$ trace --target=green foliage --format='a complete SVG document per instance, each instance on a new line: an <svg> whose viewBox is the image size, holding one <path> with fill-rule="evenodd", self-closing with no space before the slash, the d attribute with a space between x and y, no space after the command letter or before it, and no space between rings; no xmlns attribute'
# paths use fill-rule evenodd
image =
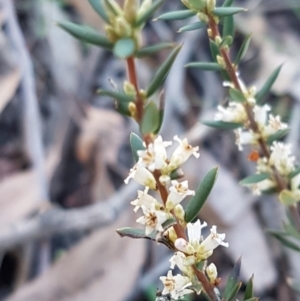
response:
<svg viewBox="0 0 300 301"><path fill-rule="evenodd" d="M137 151L141 150L145 150L145 145L144 147L143 141L137 134L133 133L131 133L130 136L130 142L131 150L135 161L136 163L139 159L139 155L138 157Z"/></svg>
<svg viewBox="0 0 300 301"><path fill-rule="evenodd" d="M236 58L233 65L238 66L241 61L244 57L248 50L250 44L251 38L251 34L250 34L248 35L247 35L243 43L240 48Z"/></svg>
<svg viewBox="0 0 300 301"><path fill-rule="evenodd" d="M249 299L253 298L253 280L254 276L252 275L250 279L248 280L245 291L243 301L249 300Z"/></svg>
<svg viewBox="0 0 300 301"><path fill-rule="evenodd" d="M187 31L191 31L201 29L207 26L207 24L203 22L199 21L197 22L186 25L182 27L178 30L179 33Z"/></svg>
<svg viewBox="0 0 300 301"><path fill-rule="evenodd" d="M224 17L231 16L238 13L247 11L246 10L246 9L239 7L218 7L213 10L213 14L218 17Z"/></svg>
<svg viewBox="0 0 300 301"><path fill-rule="evenodd" d="M90 4L93 8L106 23L109 23L109 20L104 8L102 0L88 0Z"/></svg>
<svg viewBox="0 0 300 301"><path fill-rule="evenodd" d="M241 259L240 257L234 266L231 272L225 287L224 293L225 301L230 301L234 299L240 288L242 283L238 281L240 280L239 279L241 264Z"/></svg>
<svg viewBox="0 0 300 301"><path fill-rule="evenodd" d="M171 48L174 48L176 44L168 42L162 42L164 43L159 43L151 46L142 48L137 51L136 50L135 57L140 58L141 58L153 55L154 54L159 51Z"/></svg>
<svg viewBox="0 0 300 301"><path fill-rule="evenodd" d="M268 94L277 78L281 70L282 66L281 64L280 66L275 69L266 81L262 88L256 93L255 97L258 104L262 104L265 96Z"/></svg>
<svg viewBox="0 0 300 301"><path fill-rule="evenodd" d="M199 185L192 199L190 200L185 209L185 220L187 223L192 221L195 217L196 218L201 209L210 193L213 187L217 177L218 171L218 167L215 167L206 174L206 175Z"/></svg>
<svg viewBox="0 0 300 301"><path fill-rule="evenodd" d="M113 45L107 38L103 36L98 34L95 30L87 26L77 24L70 22L57 22L58 26L78 39L89 44L95 45L108 49L112 49Z"/></svg>
<svg viewBox="0 0 300 301"><path fill-rule="evenodd" d="M230 99L235 102L242 103L246 102L247 100L242 92L236 89L232 88L230 88L229 93Z"/></svg>
<svg viewBox="0 0 300 301"><path fill-rule="evenodd" d="M241 181L240 182L241 185L248 185L255 184L264 180L270 178L270 174L266 173L259 173L261 174L257 174L249 176L245 178Z"/></svg>
<svg viewBox="0 0 300 301"><path fill-rule="evenodd" d="M113 52L115 56L121 59L125 59L129 57L134 55L136 45L134 40L130 38L125 38L117 41L114 45Z"/></svg>
<svg viewBox="0 0 300 301"><path fill-rule="evenodd" d="M140 126L140 130L143 135L146 135L152 133L156 133L158 132L161 125L160 120L160 113L157 107L154 102L150 102L146 107L144 111L143 117Z"/></svg>
<svg viewBox="0 0 300 301"><path fill-rule="evenodd" d="M289 248L298 252L300 252L300 244L297 243L290 240L285 232L281 232L270 230L268 230L269 235L270 234L278 240L285 246Z"/></svg>
<svg viewBox="0 0 300 301"><path fill-rule="evenodd" d="M149 97L153 95L163 84L175 60L182 46L180 45L176 47L175 47L168 57L157 71L152 80L146 92L147 97Z"/></svg>
<svg viewBox="0 0 300 301"><path fill-rule="evenodd" d="M290 129L288 128L286 129L278 130L277 132L271 135L267 138L267 142L268 144L272 144L273 142L278 140L285 136L289 131Z"/></svg>
<svg viewBox="0 0 300 301"><path fill-rule="evenodd" d="M217 129L230 130L236 129L241 127L244 125L241 123L226 122L222 121L203 121L202 123L206 125Z"/></svg>
<svg viewBox="0 0 300 301"><path fill-rule="evenodd" d="M186 63L185 67L194 68L198 68L202 70L203 71L217 71L224 70L218 63L204 62L192 62L187 64Z"/></svg>
<svg viewBox="0 0 300 301"><path fill-rule="evenodd" d="M177 11L165 13L156 18L155 20L183 20L191 17L195 15L195 14L193 11L189 10L179 10L181 11Z"/></svg>
<svg viewBox="0 0 300 301"><path fill-rule="evenodd" d="M229 37L233 38L230 40L233 41L235 29L234 26L234 20L233 16L228 16L224 18L223 24L223 28L222 35L223 39L229 36Z"/></svg>

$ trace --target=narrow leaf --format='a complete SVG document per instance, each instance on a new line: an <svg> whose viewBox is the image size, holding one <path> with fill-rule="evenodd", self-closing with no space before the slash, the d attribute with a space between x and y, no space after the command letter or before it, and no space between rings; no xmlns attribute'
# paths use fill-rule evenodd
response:
<svg viewBox="0 0 300 301"><path fill-rule="evenodd" d="M115 231L122 237L128 237L137 239L142 238L150 239L151 240L155 240L155 236L156 236L155 232L153 232L149 235L146 235L144 229L139 229L128 227L123 227L125 228L120 228Z"/></svg>
<svg viewBox="0 0 300 301"><path fill-rule="evenodd" d="M144 111L143 117L140 126L140 130L143 135L149 134L151 133L155 133L157 129L159 126L160 117L159 115L159 111L154 102L150 102L146 107Z"/></svg>
<svg viewBox="0 0 300 301"><path fill-rule="evenodd" d="M103 47L103 48L112 49L113 45L107 38L98 34L98 32L93 29L86 26L81 25L70 22L59 22L58 25L60 27L64 30L72 35L76 38L84 42L95 45Z"/></svg>
<svg viewBox="0 0 300 301"><path fill-rule="evenodd" d="M239 128L243 126L243 123L223 122L225 121L203 121L205 122L201 122L206 125L214 128L227 130L231 130Z"/></svg>
<svg viewBox="0 0 300 301"><path fill-rule="evenodd" d="M229 91L229 95L231 100L235 102L243 103L247 101L247 100L242 92L236 89L231 88Z"/></svg>
<svg viewBox="0 0 300 301"><path fill-rule="evenodd" d="M163 229L166 230L177 223L176 219L175 218L171 218L167 220L162 224Z"/></svg>
<svg viewBox="0 0 300 301"><path fill-rule="evenodd" d="M217 177L218 171L218 167L215 167L206 174L206 175L199 185L192 199L190 200L185 209L185 220L186 222L190 222L195 218L196 218L198 214L205 202L213 187Z"/></svg>
<svg viewBox="0 0 300 301"><path fill-rule="evenodd" d="M232 5L233 1L234 0L227 0L223 3L223 7L230 7Z"/></svg>
<svg viewBox="0 0 300 301"><path fill-rule="evenodd" d="M299 240L300 240L300 234L296 228L292 224L288 223L284 223L283 226L286 233L291 236Z"/></svg>
<svg viewBox="0 0 300 301"><path fill-rule="evenodd" d="M269 233L278 240L285 246L298 252L300 252L300 245L297 244L291 241L287 238L285 233L278 232L270 230L267 232Z"/></svg>
<svg viewBox="0 0 300 301"><path fill-rule="evenodd" d="M253 291L253 280L254 276L252 275L250 279L248 280L245 291L243 301L245 301L253 297L254 292Z"/></svg>
<svg viewBox="0 0 300 301"><path fill-rule="evenodd" d="M113 49L113 52L115 56L121 59L125 59L133 55L135 51L135 44L134 40L129 38L124 38L126 39L121 39L116 42Z"/></svg>
<svg viewBox="0 0 300 301"><path fill-rule="evenodd" d="M210 40L210 48L213 60L216 62L217 62L217 55L221 54L220 53L219 47L218 46L214 41Z"/></svg>
<svg viewBox="0 0 300 301"><path fill-rule="evenodd" d="M225 299L225 301L229 301L233 300L239 291L241 287L242 283L243 282L239 282L237 283L236 283L232 289L228 294L228 295Z"/></svg>
<svg viewBox="0 0 300 301"><path fill-rule="evenodd" d="M218 17L225 17L233 15L238 13L247 11L246 9L239 7L218 7L213 10L213 14Z"/></svg>
<svg viewBox="0 0 300 301"><path fill-rule="evenodd" d="M109 20L104 8L102 0L88 0L90 4L93 8L106 23L109 23Z"/></svg>
<svg viewBox="0 0 300 301"><path fill-rule="evenodd" d="M231 272L225 287L224 293L225 301L232 300L228 298L235 292L235 290L240 283L239 283L238 279L239 279L241 264L241 257L240 257L234 266Z"/></svg>
<svg viewBox="0 0 300 301"><path fill-rule="evenodd" d="M175 44L173 43L163 42L165 43L161 43L151 46L142 48L135 53L135 56L139 58L140 58L153 55L154 54L159 51L171 48L174 48Z"/></svg>
<svg viewBox="0 0 300 301"><path fill-rule="evenodd" d="M285 136L289 131L291 129L287 128L285 129L279 130L275 133L271 135L267 138L267 142L268 144L272 144L273 142L278 140Z"/></svg>
<svg viewBox="0 0 300 301"><path fill-rule="evenodd" d="M180 45L173 49L173 50L168 57L157 71L148 88L146 92L146 94L148 98L156 92L163 84L172 66L174 61L180 50L182 46Z"/></svg>
<svg viewBox="0 0 300 301"><path fill-rule="evenodd" d="M248 35L247 35L238 53L234 63L235 66L238 66L240 62L244 57L247 52L248 49L250 44L251 38L251 34L250 34Z"/></svg>
<svg viewBox="0 0 300 301"><path fill-rule="evenodd" d="M150 19L150 18L158 8L162 5L165 0L158 0L154 2L153 3L148 10L143 13L142 15L138 16L138 17L134 25L135 27L139 27L140 26L148 20Z"/></svg>
<svg viewBox="0 0 300 301"><path fill-rule="evenodd" d="M145 145L144 147L143 141L137 134L133 133L131 133L130 136L130 142L131 150L135 161L136 163L139 159L139 157L137 153L140 150L145 150Z"/></svg>
<svg viewBox="0 0 300 301"><path fill-rule="evenodd" d="M189 18L195 15L195 12L194 12L190 10L179 10L181 11L177 11L165 13L154 19L157 20L181 20Z"/></svg>
<svg viewBox="0 0 300 301"><path fill-rule="evenodd" d="M203 62L192 62L187 64L186 63L185 67L194 68L198 68L202 70L203 71L219 71L224 69L217 63Z"/></svg>
<svg viewBox="0 0 300 301"><path fill-rule="evenodd" d="M243 179L239 184L242 185L249 185L257 183L269 178L270 178L270 175L267 173L259 173L261 174L257 174L249 176Z"/></svg>
<svg viewBox="0 0 300 301"><path fill-rule="evenodd" d="M269 77L263 86L257 93L255 97L258 104L262 104L264 97L268 94L271 89L272 86L276 80L281 70L282 66L281 64L279 67L277 67Z"/></svg>
<svg viewBox="0 0 300 301"><path fill-rule="evenodd" d="M191 31L201 29L207 26L207 24L203 22L199 21L199 22L192 23L182 27L178 30L179 33L187 31Z"/></svg>
<svg viewBox="0 0 300 301"><path fill-rule="evenodd" d="M134 97L132 96L127 95L123 93L119 92L104 90L99 89L97 92L100 95L110 96L119 101L122 102L128 103L134 101Z"/></svg>
<svg viewBox="0 0 300 301"><path fill-rule="evenodd" d="M228 16L224 18L223 24L223 28L222 35L223 39L224 39L229 36L232 37L232 41L234 37L235 28L234 27L234 20L233 16Z"/></svg>

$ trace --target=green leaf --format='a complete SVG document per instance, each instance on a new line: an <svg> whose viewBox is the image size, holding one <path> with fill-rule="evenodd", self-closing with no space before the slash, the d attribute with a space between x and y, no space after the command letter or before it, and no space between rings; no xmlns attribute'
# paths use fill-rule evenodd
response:
<svg viewBox="0 0 300 301"><path fill-rule="evenodd" d="M248 49L250 44L251 38L251 34L247 35L239 51L235 60L234 65L237 66L244 57L247 52Z"/></svg>
<svg viewBox="0 0 300 301"><path fill-rule="evenodd" d="M187 31L191 31L201 29L207 26L207 24L203 22L199 21L198 22L192 23L182 27L178 30L179 33Z"/></svg>
<svg viewBox="0 0 300 301"><path fill-rule="evenodd" d="M230 36L233 41L235 29L234 26L234 20L233 16L228 16L224 18L223 24L223 28L222 35L223 39L224 39L229 36Z"/></svg>
<svg viewBox="0 0 300 301"><path fill-rule="evenodd" d="M134 25L135 27L139 27L140 26L148 20L149 20L156 10L162 5L165 0L158 0L154 2L153 3L149 8L147 11L145 11L142 15L138 16L138 17Z"/></svg>
<svg viewBox="0 0 300 301"><path fill-rule="evenodd" d="M245 291L243 301L245 301L252 298L254 293L253 290L253 280L254 276L252 275L250 279L248 280Z"/></svg>
<svg viewBox="0 0 300 301"><path fill-rule="evenodd" d="M223 122L225 121L203 121L202 123L206 125L214 128L227 130L231 130L239 128L243 126L243 123Z"/></svg>
<svg viewBox="0 0 300 301"><path fill-rule="evenodd" d="M233 1L234 0L226 0L223 4L222 6L225 7L230 7L232 5Z"/></svg>
<svg viewBox="0 0 300 301"><path fill-rule="evenodd" d="M258 104L262 104L264 97L268 94L271 89L272 86L276 80L281 70L282 66L281 64L279 67L277 67L269 77L263 86L257 93L255 96L257 103Z"/></svg>
<svg viewBox="0 0 300 301"><path fill-rule="evenodd" d="M242 103L246 102L247 100L243 93L240 91L236 89L230 88L229 93L230 99L235 102Z"/></svg>
<svg viewBox="0 0 300 301"><path fill-rule="evenodd" d="M139 58L140 58L153 55L154 54L157 52L165 49L174 48L175 44L173 43L164 42L162 43L161 43L147 47L142 48L135 53L135 56Z"/></svg>
<svg viewBox="0 0 300 301"><path fill-rule="evenodd" d="M283 227L286 233L291 236L299 240L300 240L300 234L296 228L292 224L288 223L283 223Z"/></svg>
<svg viewBox="0 0 300 301"><path fill-rule="evenodd" d="M299 280L294 279L290 278L288 278L287 281L288 285L297 293L300 294L300 284Z"/></svg>
<svg viewBox="0 0 300 301"><path fill-rule="evenodd" d="M121 59L125 59L133 55L134 54L136 45L134 40L129 38L124 38L126 39L121 39L116 42L113 49L113 52L115 56Z"/></svg>
<svg viewBox="0 0 300 301"><path fill-rule="evenodd" d="M123 227L125 228L120 228L115 231L122 237L128 237L136 239L144 238L146 239L155 240L156 236L156 234L154 230L150 235L146 235L144 229L139 229L128 227Z"/></svg>
<svg viewBox="0 0 300 301"><path fill-rule="evenodd" d="M163 229L166 230L172 226L176 224L177 224L177 222L175 218L171 218L167 220L162 224Z"/></svg>
<svg viewBox="0 0 300 301"><path fill-rule="evenodd" d="M191 17L195 15L195 12L194 12L190 10L179 10L181 11L177 11L165 13L154 19L157 20L183 20Z"/></svg>
<svg viewBox="0 0 300 301"><path fill-rule="evenodd" d="M231 272L225 287L224 294L225 300L228 301L232 299L230 298L233 298L239 289L241 284L238 280L239 279L241 264L241 257L240 257L234 266Z"/></svg>
<svg viewBox="0 0 300 301"><path fill-rule="evenodd" d="M223 48L227 46L231 46L232 42L233 42L233 38L231 36L227 36L223 39L222 40L222 41L220 45L218 46L221 48Z"/></svg>
<svg viewBox="0 0 300 301"><path fill-rule="evenodd" d="M192 199L190 200L185 209L185 220L187 223L192 221L193 219L197 217L198 214L205 202L213 187L217 177L218 171L218 167L215 167L206 174L206 175L199 185Z"/></svg>
<svg viewBox="0 0 300 301"><path fill-rule="evenodd" d="M140 130L143 135L145 135L156 132L160 124L160 120L159 111L157 107L154 102L150 102L146 107L144 111L143 117L140 126Z"/></svg>
<svg viewBox="0 0 300 301"><path fill-rule="evenodd" d="M233 15L238 13L247 11L246 9L239 7L218 7L213 10L213 14L218 17L225 17Z"/></svg>
<svg viewBox="0 0 300 301"><path fill-rule="evenodd" d="M287 128L285 129L279 130L275 133L271 135L267 138L267 142L268 144L272 144L273 142L278 140L285 136L289 131L291 129Z"/></svg>
<svg viewBox="0 0 300 301"><path fill-rule="evenodd" d="M185 67L192 68L198 68L202 70L203 71L219 71L224 69L217 63L203 62L192 62L187 64L186 63Z"/></svg>
<svg viewBox="0 0 300 301"><path fill-rule="evenodd" d="M288 206L292 206L296 204L298 200L290 190L285 189L281 191L279 195L279 199L282 204Z"/></svg>
<svg viewBox="0 0 300 301"><path fill-rule="evenodd" d="M134 97L132 96L127 95L123 93L112 91L98 89L97 92L99 95L103 95L112 97L117 100L121 102L127 103L134 101Z"/></svg>
<svg viewBox="0 0 300 301"><path fill-rule="evenodd" d="M228 294L228 295L225 299L225 301L229 301L233 300L239 291L241 287L242 283L243 282L239 282L237 283L236 283L232 289Z"/></svg>
<svg viewBox="0 0 300 301"><path fill-rule="evenodd" d="M297 244L291 241L287 238L286 237L286 233L278 232L270 230L266 231L269 233L278 240L285 246L298 252L300 252L300 245Z"/></svg>
<svg viewBox="0 0 300 301"><path fill-rule="evenodd" d="M131 133L130 136L130 142L131 150L135 161L136 163L139 159L139 157L137 153L140 150L145 150L145 146L143 145L143 141L137 134L133 133Z"/></svg>
<svg viewBox="0 0 300 301"><path fill-rule="evenodd" d="M112 49L113 45L107 38L98 34L98 32L93 29L89 27L77 24L70 22L57 22L58 26L75 37L76 38L84 42L95 45L103 47L103 48Z"/></svg>
<svg viewBox="0 0 300 301"><path fill-rule="evenodd" d="M220 55L220 51L218 46L214 41L210 40L210 48L213 60L216 62L217 62L217 55Z"/></svg>
<svg viewBox="0 0 300 301"><path fill-rule="evenodd" d="M184 174L181 168L179 168L174 170L170 173L169 177L170 175L171 180L176 180L181 178L185 175Z"/></svg>
<svg viewBox="0 0 300 301"><path fill-rule="evenodd" d="M249 176L240 181L239 185L249 185L257 183L269 178L270 178L270 174L266 173L259 173L261 174L257 174Z"/></svg>
<svg viewBox="0 0 300 301"><path fill-rule="evenodd" d="M195 264L196 268L200 271L204 271L205 267L206 269L207 264L207 260L203 260Z"/></svg>
<svg viewBox="0 0 300 301"><path fill-rule="evenodd" d="M88 0L90 4L93 8L106 23L109 23L109 20L104 8L102 1L103 0Z"/></svg>
<svg viewBox="0 0 300 301"><path fill-rule="evenodd" d="M178 45L180 46L175 47L172 51L168 57L157 71L152 80L146 92L146 95L148 98L154 94L163 84L180 50L182 46L183 45Z"/></svg>

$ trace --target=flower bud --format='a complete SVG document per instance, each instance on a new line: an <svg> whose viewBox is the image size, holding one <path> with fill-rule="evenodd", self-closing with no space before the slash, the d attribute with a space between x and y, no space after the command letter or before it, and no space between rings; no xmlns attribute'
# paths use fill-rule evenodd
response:
<svg viewBox="0 0 300 301"><path fill-rule="evenodd" d="M217 0L207 0L207 9L210 13L211 12L215 9L216 1Z"/></svg>
<svg viewBox="0 0 300 301"><path fill-rule="evenodd" d="M175 206L174 211L174 212L176 216L180 221L184 221L185 212L183 208L183 207L179 204Z"/></svg>
<svg viewBox="0 0 300 301"><path fill-rule="evenodd" d="M151 6L152 4L152 0L144 0L140 7L140 8L138 12L138 17L139 17L145 13Z"/></svg>
<svg viewBox="0 0 300 301"><path fill-rule="evenodd" d="M197 17L198 17L200 21L207 23L209 22L208 16L204 13L200 12L198 14L197 12Z"/></svg>
<svg viewBox="0 0 300 301"><path fill-rule="evenodd" d="M218 64L225 69L226 67L225 61L224 61L223 57L222 57L218 55L217 55L216 59L217 59Z"/></svg>
<svg viewBox="0 0 300 301"><path fill-rule="evenodd" d="M175 244L176 249L182 252L187 254L192 255L195 251L192 245L188 243L185 239L181 238L180 238L176 240L174 246Z"/></svg>
<svg viewBox="0 0 300 301"><path fill-rule="evenodd" d="M214 263L212 263L206 268L206 272L209 278L211 283L214 283L217 277L217 269Z"/></svg>
<svg viewBox="0 0 300 301"><path fill-rule="evenodd" d="M136 18L139 8L139 0L125 0L124 5L124 15L128 22L132 24L133 24Z"/></svg>
<svg viewBox="0 0 300 301"><path fill-rule="evenodd" d="M106 34L107 38L112 42L114 43L115 42L118 40L118 37L116 33L115 32L114 28L110 25L105 25L105 29L104 27Z"/></svg>
<svg viewBox="0 0 300 301"><path fill-rule="evenodd" d="M130 112L130 116L135 119L137 115L137 108L135 103L134 102L130 102L128 105L128 111Z"/></svg>
<svg viewBox="0 0 300 301"><path fill-rule="evenodd" d="M123 88L124 91L126 95L128 95L136 97L136 90L133 84L127 81L124 81Z"/></svg>
<svg viewBox="0 0 300 301"><path fill-rule="evenodd" d="M132 32L132 29L130 25L126 19L124 17L120 16L115 19L115 31L119 37L125 38L130 36Z"/></svg>

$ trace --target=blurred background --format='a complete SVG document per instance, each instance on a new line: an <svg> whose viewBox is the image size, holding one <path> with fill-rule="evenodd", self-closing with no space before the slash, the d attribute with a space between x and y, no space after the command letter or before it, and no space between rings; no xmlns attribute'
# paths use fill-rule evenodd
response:
<svg viewBox="0 0 300 301"><path fill-rule="evenodd" d="M55 21L71 21L89 25L103 32L103 24L86 0L0 0L0 268L0 300L19 301L154 301L156 289L163 288L158 278L168 272L170 253L165 247L152 242L118 237L115 228L134 225L137 218L129 204L136 196L138 185L132 182L125 187L123 181L133 164L129 141L131 131L138 132L135 123L115 113L113 100L96 95L97 87L109 88L113 85L120 85L126 76L125 62L117 60L107 51L80 43L56 26ZM184 171L193 190L208 170L219 164L220 170L218 180L200 217L210 225L217 224L219 232L226 232L229 249L219 248L210 259L218 268L220 277L226 279L234 263L242 255L242 280L244 284L254 272L254 287L261 301L291 301L300 299L287 285L286 279L291 276L300 279L300 254L284 248L267 234L266 229L280 229L284 215L284 209L273 196L253 197L249 191L240 187L237 183L245 176L254 173L254 165L246 158L252 150L246 148L243 153L237 151L234 134L229 131L211 130L200 123L204 120L212 120L218 103L226 103L226 93L218 74L191 69L187 70L182 66L191 61L210 61L210 55L206 31L195 31L177 34L179 28L194 19L169 22L156 21L146 25L142 44L147 45L160 41L175 41L184 45L165 84L166 112L162 133L166 141L176 135L188 138L192 144L200 146L201 158L185 164ZM250 11L236 16L236 34L232 57L247 34L252 33L252 42L240 69L242 77L248 85L260 87L269 74L279 65L284 63L284 67L268 98L275 112L292 125L286 141L292 143L294 153L299 163L300 96L300 0L239 0L234 5L246 7ZM140 87L146 87L156 69L167 56L168 50L137 62ZM184 8L179 1L169 0L162 6L160 13ZM197 297L186 300L205 300Z"/></svg>

